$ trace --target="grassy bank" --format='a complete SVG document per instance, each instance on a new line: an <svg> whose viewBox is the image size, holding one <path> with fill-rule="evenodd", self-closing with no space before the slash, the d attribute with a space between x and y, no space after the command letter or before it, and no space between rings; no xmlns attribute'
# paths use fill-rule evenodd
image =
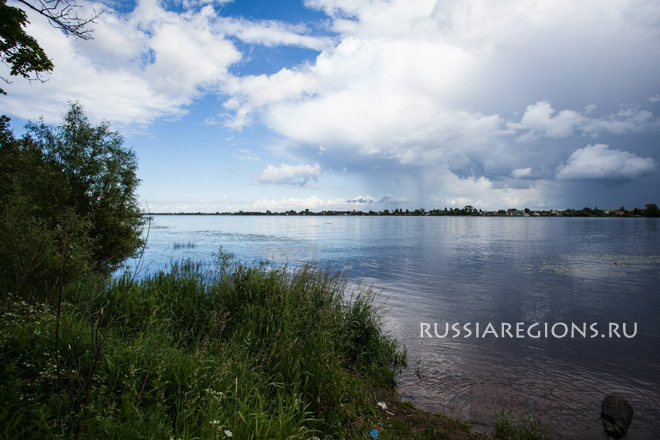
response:
<svg viewBox="0 0 660 440"><path fill-rule="evenodd" d="M472 439L468 424L423 412L399 400L394 391L396 370L406 365L406 354L393 338L383 333L381 317L370 288L351 284L340 274L309 266L293 270L242 264L220 253L214 273L203 272L198 265L186 261L136 282L128 275L111 280L90 278L73 281L62 290L62 301L54 304L30 303L10 294L0 300L0 388L3 404L0 408L0 438L201 439L370 439L375 429L380 439ZM512 435L497 438L524 438Z"/></svg>
<svg viewBox="0 0 660 440"><path fill-rule="evenodd" d="M61 305L29 304L16 296L5 296L0 307L2 326L0 330L0 388L4 395L0 416L0 436L6 438L209 438L265 439L368 438L371 429L379 429L381 439L418 436L402 426L388 433L383 410L375 405L376 394L393 389L396 369L405 364L405 354L393 339L383 334L380 317L369 288L350 286L342 275L307 266L292 271L241 264L221 254L214 274L204 274L195 264L185 263L135 282L128 275L111 281L91 278L72 282L63 290Z"/></svg>

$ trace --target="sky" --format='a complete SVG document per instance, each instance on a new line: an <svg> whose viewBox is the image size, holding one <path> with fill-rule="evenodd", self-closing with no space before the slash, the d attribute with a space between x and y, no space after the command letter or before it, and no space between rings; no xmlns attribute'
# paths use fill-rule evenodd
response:
<svg viewBox="0 0 660 440"><path fill-rule="evenodd" d="M654 0L258 0L108 0L104 2L79 2L81 15L101 12L90 41L69 38L29 11L29 30L56 65L45 83L13 78L0 102L0 112L12 118L12 127L19 135L28 119L59 124L70 102L79 101L92 123L109 122L139 157L139 202L152 212L211 212L238 211L430 209L471 205L480 209L632 208L660 202L660 2ZM0 76L8 78L6 66L1 65Z"/></svg>

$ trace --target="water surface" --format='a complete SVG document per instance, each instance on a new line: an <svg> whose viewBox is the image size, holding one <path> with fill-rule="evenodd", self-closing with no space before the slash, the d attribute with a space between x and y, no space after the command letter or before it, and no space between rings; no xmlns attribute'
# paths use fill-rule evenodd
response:
<svg viewBox="0 0 660 440"><path fill-rule="evenodd" d="M495 411L507 407L517 413L538 415L561 438L606 438L600 419L600 402L610 392L628 399L635 411L628 439L656 439L660 430L660 294L660 220L651 219L412 217L163 216L154 216L144 260L151 271L166 267L173 259L190 258L210 264L220 245L244 261L268 261L272 264L318 262L321 266L345 270L353 280L363 280L383 290L388 330L407 347L411 368L401 374L399 393L422 408L472 420L477 424L490 425ZM596 325L598 337L553 337L465 337L465 330L457 338L420 338L420 322L446 324L479 323L483 330L490 322L499 334L502 323L579 324ZM635 322L638 330L633 338L600 337L610 322L627 325L629 335Z"/></svg>

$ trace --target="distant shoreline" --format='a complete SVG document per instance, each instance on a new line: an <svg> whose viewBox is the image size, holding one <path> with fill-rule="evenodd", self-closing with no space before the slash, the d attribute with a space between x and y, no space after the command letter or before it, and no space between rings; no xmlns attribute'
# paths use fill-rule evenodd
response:
<svg viewBox="0 0 660 440"><path fill-rule="evenodd" d="M340 211L326 210L315 212L309 210L297 211L291 210L283 212L251 212L247 211L229 212L171 212L143 213L148 216L157 215L207 215L230 216L370 216L374 217L383 216L395 217L406 216L420 217L457 216L482 217L607 217L611 218L630 217L660 217L660 210L656 204L647 204L644 208L624 209L626 208L601 210L597 208L592 209L586 207L580 210L569 209L563 210L532 210L527 208L520 210L514 208L505 210L485 211L468 206L461 209L455 208L434 209L428 211L424 209L406 210L401 209L377 211Z"/></svg>

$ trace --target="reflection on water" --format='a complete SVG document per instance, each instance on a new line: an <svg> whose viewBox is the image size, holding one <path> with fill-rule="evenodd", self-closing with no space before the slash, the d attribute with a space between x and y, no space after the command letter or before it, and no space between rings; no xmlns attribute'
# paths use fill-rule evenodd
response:
<svg viewBox="0 0 660 440"><path fill-rule="evenodd" d="M296 264L315 261L325 267L348 271L348 275L383 289L388 330L407 346L411 368L401 374L399 391L406 398L427 409L474 420L478 424L491 424L495 410L510 408L521 414L537 413L561 438L605 438L599 416L602 397L613 392L629 400L635 411L628 439L652 439L660 432L660 320L660 297L656 292L660 276L660 221L653 219L489 218L375 217L275 217L155 216L144 258L150 271L166 267L172 259L190 258L209 264L220 246L243 260ZM468 338L420 339L420 322L493 324L496 328L502 323L597 323L604 330L610 322L639 325L635 338ZM172 243L193 243L174 249Z"/></svg>
<svg viewBox="0 0 660 440"><path fill-rule="evenodd" d="M543 261L536 265L529 264L524 268L531 273L540 272L554 272L559 274L590 278L597 277L603 277L624 276L644 272L659 267L660 263L660 256L643 256L618 254L608 255L593 255L583 254L581 255L568 255L560 256L552 260Z"/></svg>

